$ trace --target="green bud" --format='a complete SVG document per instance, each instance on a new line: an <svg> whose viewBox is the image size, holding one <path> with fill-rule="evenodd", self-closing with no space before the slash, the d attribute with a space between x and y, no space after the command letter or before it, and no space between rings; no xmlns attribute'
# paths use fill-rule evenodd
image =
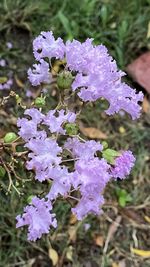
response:
<svg viewBox="0 0 150 267"><path fill-rule="evenodd" d="M15 96L17 101L18 99L19 101L20 96L17 94Z"/></svg>
<svg viewBox="0 0 150 267"><path fill-rule="evenodd" d="M34 103L36 107L40 108L44 107L46 103L45 98L41 97L38 97L36 98Z"/></svg>
<svg viewBox="0 0 150 267"><path fill-rule="evenodd" d="M13 132L10 132L6 134L4 138L4 142L7 143L11 143L16 140L18 136Z"/></svg>
<svg viewBox="0 0 150 267"><path fill-rule="evenodd" d="M34 195L30 195L27 199L27 203L30 204L32 203L32 198L33 200Z"/></svg>
<svg viewBox="0 0 150 267"><path fill-rule="evenodd" d="M64 71L60 73L57 78L57 84L60 89L69 89L73 81L73 77L71 73L72 72L66 71Z"/></svg>
<svg viewBox="0 0 150 267"><path fill-rule="evenodd" d="M66 133L71 136L72 135L77 135L78 131L78 126L74 123L69 123L65 125Z"/></svg>
<svg viewBox="0 0 150 267"><path fill-rule="evenodd" d="M108 147L108 143L105 141L102 142L103 149L107 149Z"/></svg>
<svg viewBox="0 0 150 267"><path fill-rule="evenodd" d="M6 171L1 165L0 167L0 177L4 178L3 177L5 176L6 172Z"/></svg>
<svg viewBox="0 0 150 267"><path fill-rule="evenodd" d="M102 152L103 158L107 160L108 163L113 164L115 163L115 158L121 155L120 154L118 151L111 149L107 148L109 149L107 149Z"/></svg>

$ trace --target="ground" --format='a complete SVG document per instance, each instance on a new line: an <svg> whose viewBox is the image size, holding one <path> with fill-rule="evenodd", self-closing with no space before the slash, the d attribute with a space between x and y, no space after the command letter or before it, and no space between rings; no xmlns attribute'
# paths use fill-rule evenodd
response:
<svg viewBox="0 0 150 267"><path fill-rule="evenodd" d="M136 157L136 164L129 178L123 182L117 181L108 185L104 194L106 201L104 208L104 212L100 217L88 216L82 223L70 216L70 206L61 200L55 207L59 223L57 230L52 232L46 237L35 243L27 242L25 230L15 230L15 218L27 203L27 198L31 195L40 194L44 186L32 180L33 174L26 171L24 162L19 161L19 167L16 171L21 180L17 179L15 174L11 174L16 188L24 194L20 197L12 187L11 193L7 193L8 177L0 178L1 190L0 200L2 204L0 206L0 248L0 266L13 267L19 266L28 267L41 267L52 266L49 250L51 245L59 255L59 266L86 267L115 267L119 266L130 267L150 267L150 258L137 255L133 251L133 247L146 251L150 250L150 200L149 196L150 160L149 154L150 150L150 113L146 107L139 120L133 121L126 114L107 117L103 111L103 105L97 103L90 106L85 106L82 115L82 122L87 127L92 127L98 129L105 134L105 139L113 149L131 149ZM0 75L1 76L13 75L13 91L17 92L23 99L24 103L29 104L25 92L30 88L26 72L34 60L32 53L32 40L42 31L53 30L56 37L60 36L66 40L74 38L82 41L89 37L94 39L95 44L104 43L108 48L110 53L116 60L119 67L124 70L129 63L141 54L149 49L150 43L147 37L148 23L150 19L150 0L140 0L85 0L81 1L77 0L43 0L0 0L0 57L7 61L7 66ZM17 132L16 123L16 118L22 114L22 108L16 105L12 96L0 109L0 139L9 131ZM119 198L122 191L129 195L131 200L122 207ZM144 92L149 107L149 97L144 89L139 87L127 76L127 82L138 89ZM49 96L46 101L49 108L54 106L57 96ZM5 48L8 41L14 45L12 49ZM5 92L0 95L1 99L9 93ZM11 157L7 156L8 162ZM29 178L33 181L28 183ZM35 95L39 93L34 91Z"/></svg>

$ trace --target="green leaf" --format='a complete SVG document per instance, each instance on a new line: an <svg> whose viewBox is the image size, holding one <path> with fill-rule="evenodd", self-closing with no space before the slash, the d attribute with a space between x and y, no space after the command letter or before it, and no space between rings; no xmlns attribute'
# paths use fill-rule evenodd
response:
<svg viewBox="0 0 150 267"><path fill-rule="evenodd" d="M133 198L132 198L130 194L129 193L126 197L126 202L131 202Z"/></svg>
<svg viewBox="0 0 150 267"><path fill-rule="evenodd" d="M33 197L36 197L34 195L30 195L27 199L28 204L31 204L32 202Z"/></svg>
<svg viewBox="0 0 150 267"><path fill-rule="evenodd" d="M59 11L58 13L58 17L63 26L65 30L68 35L68 39L73 39L73 36L72 31L70 27L70 24L68 18L61 12L63 11Z"/></svg>
<svg viewBox="0 0 150 267"><path fill-rule="evenodd" d="M107 148L109 149L107 149L102 152L103 158L107 160L107 162L111 163L109 164L114 164L115 162L115 158L121 155L120 154L118 151L111 149Z"/></svg>
<svg viewBox="0 0 150 267"><path fill-rule="evenodd" d="M119 204L121 207L125 207L126 205L126 198L122 197L119 197Z"/></svg>
<svg viewBox="0 0 150 267"><path fill-rule="evenodd" d="M103 27L105 27L106 23L107 23L108 13L106 5L103 5L100 11L101 20L102 20Z"/></svg>
<svg viewBox="0 0 150 267"><path fill-rule="evenodd" d="M0 177L4 178L3 177L5 176L6 172L6 171L1 165L0 167Z"/></svg>

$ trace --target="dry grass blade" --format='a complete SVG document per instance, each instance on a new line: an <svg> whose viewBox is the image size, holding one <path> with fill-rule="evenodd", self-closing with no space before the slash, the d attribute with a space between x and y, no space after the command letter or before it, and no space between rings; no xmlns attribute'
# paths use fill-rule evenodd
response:
<svg viewBox="0 0 150 267"><path fill-rule="evenodd" d="M107 251L109 243L110 242L114 235L117 230L117 229L120 224L122 218L121 216L117 216L116 220L110 225L107 236L104 247L103 251L104 253L104 255Z"/></svg>

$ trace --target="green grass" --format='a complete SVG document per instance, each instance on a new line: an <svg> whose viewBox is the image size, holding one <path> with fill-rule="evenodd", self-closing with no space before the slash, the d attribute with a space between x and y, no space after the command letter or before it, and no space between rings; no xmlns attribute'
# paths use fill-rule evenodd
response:
<svg viewBox="0 0 150 267"><path fill-rule="evenodd" d="M0 47L0 57L5 58L8 63L7 69L1 75L7 75L8 71L13 71L13 73L23 81L25 89L29 88L29 84L26 80L26 72L28 68L34 60L32 53L32 39L42 31L53 30L55 37L62 36L65 40L75 38L82 41L89 37L94 39L95 44L103 43L107 46L112 56L114 56L119 66L123 69L135 58L143 52L147 50L150 41L146 38L147 34L148 23L150 19L150 0L75 0L23 0L0 0L0 36L1 40ZM132 237L134 228L132 224L123 220L121 227L110 244L108 254L104 256L103 253L103 248L95 245L93 237L94 234L100 234L106 239L110 222L108 222L104 216L97 218L90 216L82 223L77 232L77 239L75 243L71 242L68 244L69 213L70 207L64 202L60 201L55 207L59 222L59 226L56 232L52 231L48 238L44 237L35 244L27 242L25 230L15 230L15 216L22 211L24 205L26 205L28 196L41 193L41 184L33 182L17 183L17 188L21 190L24 194L20 199L13 189L11 194L6 195L5 191L8 185L7 177L0 181L2 187L0 199L1 203L0 208L0 247L2 247L0 254L0 266L12 267L19 266L27 267L31 265L29 260L34 259L36 264L40 262L38 266L52 266L48 257L49 240L50 238L53 247L57 250L59 255L62 255L65 249L69 246L73 246L73 261L64 260L63 266L84 267L87 261L92 267L101 266L100 262L103 256L104 266L111 267L113 261L117 262L122 258L126 258L128 266L139 267L149 267L149 261L134 257L130 254L130 245L134 245ZM82 119L85 124L90 127L95 127L107 133L109 146L115 149L132 149L137 158L136 164L129 181L115 182L108 186L105 193L106 201L113 203L117 203L116 189L116 183L119 188L124 189L132 196L132 201L129 205L136 207L144 203L149 195L148 190L150 167L149 169L150 118L150 114L144 114L138 121L132 122L127 115L123 116L107 117L103 112L105 103L101 104L97 102L93 105L85 107L82 115ZM140 248L148 249L148 242L146 238L147 230L137 229L136 235L139 240ZM15 116L19 116L22 112L21 108L16 107L12 99L11 105L7 105L5 111ZM6 121L2 116L0 122L1 128L5 131L11 130L16 130L16 127ZM25 179L33 177L32 173L25 172L25 165L20 163L18 171L19 175ZM116 216L112 209L106 207L104 212L115 221ZM5 41L12 41L14 48L11 50L6 49ZM143 218L147 211L147 205L145 208L136 212ZM18 88L16 84L14 88L24 97L25 93L24 88ZM86 222L91 224L89 231L85 233L83 224ZM54 105L53 98L48 98L49 107ZM122 135L118 129L123 126L125 131ZM118 249L113 254L109 253L112 249ZM43 191L46 185L42 185ZM121 208L117 206L118 212Z"/></svg>

